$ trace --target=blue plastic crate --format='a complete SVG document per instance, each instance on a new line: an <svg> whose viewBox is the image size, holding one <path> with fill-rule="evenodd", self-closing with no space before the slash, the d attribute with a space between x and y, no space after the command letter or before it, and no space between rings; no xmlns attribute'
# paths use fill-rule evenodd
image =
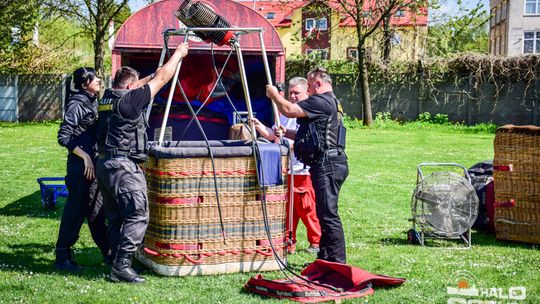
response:
<svg viewBox="0 0 540 304"><path fill-rule="evenodd" d="M44 177L36 179L40 186L41 199L42 207L45 209L50 209L56 207L56 202L58 197L68 197L68 190L65 184L65 177Z"/></svg>

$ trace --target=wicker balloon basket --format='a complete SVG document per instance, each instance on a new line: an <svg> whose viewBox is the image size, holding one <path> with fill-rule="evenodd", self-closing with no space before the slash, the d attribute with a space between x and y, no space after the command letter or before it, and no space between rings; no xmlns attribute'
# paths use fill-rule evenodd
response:
<svg viewBox="0 0 540 304"><path fill-rule="evenodd" d="M496 235L498 239L540 244L540 127L530 126L519 126L507 125L498 129L496 135L494 143L494 150L495 154L494 163L495 209L495 223Z"/></svg>
<svg viewBox="0 0 540 304"><path fill-rule="evenodd" d="M219 197L219 206L216 197L214 179L214 170L205 142L171 142L164 146L155 146L150 149L150 158L146 166L146 176L149 194L150 222L145 236L144 247L139 253L139 259L158 274L178 276L270 270L279 269L266 232L261 202L261 195L256 174L256 165L251 145L240 141L211 141L215 167L215 175ZM281 147L283 185L266 188L266 208L268 224L274 249L281 259L286 260L285 239L286 196L287 148Z"/></svg>

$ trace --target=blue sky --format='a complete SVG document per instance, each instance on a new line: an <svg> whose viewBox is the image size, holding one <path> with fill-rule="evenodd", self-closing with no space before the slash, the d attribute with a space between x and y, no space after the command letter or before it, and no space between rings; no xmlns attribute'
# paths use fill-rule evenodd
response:
<svg viewBox="0 0 540 304"><path fill-rule="evenodd" d="M457 0L440 0L441 4L441 8L437 10L432 10L429 15L436 16L447 13L445 14L459 15L460 13L459 8L458 10ZM475 7L479 1L483 4L485 9L487 10L489 6L489 0L463 0L464 6L469 9ZM129 1L131 10L136 11L140 9L146 5L146 2L143 0L133 0Z"/></svg>

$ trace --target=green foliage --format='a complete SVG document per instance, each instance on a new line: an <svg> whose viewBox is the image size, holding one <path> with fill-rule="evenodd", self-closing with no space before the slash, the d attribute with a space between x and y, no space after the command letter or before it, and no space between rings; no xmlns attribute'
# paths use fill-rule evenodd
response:
<svg viewBox="0 0 540 304"><path fill-rule="evenodd" d="M0 6L0 73L8 73L19 70L22 61L32 63L32 56L29 52L35 53L32 43L31 45L33 30L38 20L38 6L35 0L30 0L24 1L18 0L12 1L4 1Z"/></svg>
<svg viewBox="0 0 540 304"><path fill-rule="evenodd" d="M359 119L355 117L351 117L346 115L344 117L344 126L348 129L355 129L361 127L362 127L362 120Z"/></svg>
<svg viewBox="0 0 540 304"><path fill-rule="evenodd" d="M6 51L7 50L14 49L25 46L32 39L32 31L37 20L38 14L38 6L36 1L32 0L13 0L11 1L4 1L0 6L0 50ZM20 41L16 43L13 43L12 31L15 27L19 34L14 36L20 36Z"/></svg>
<svg viewBox="0 0 540 304"><path fill-rule="evenodd" d="M0 51L0 73L39 74L57 74L70 73L75 69L81 66L93 66L92 41L84 35L81 35L82 29L75 23L65 18L60 17L54 19L42 18L39 22L39 45L27 45L8 51Z"/></svg>
<svg viewBox="0 0 540 304"><path fill-rule="evenodd" d="M117 28L127 19L131 13L129 9L127 0L109 0L91 1L65 0L41 0L49 11L53 17L63 17L75 22L81 27L83 33L92 40L92 48L94 56L94 66L99 76L103 76L105 72L105 53L107 41L109 37L109 21L114 21Z"/></svg>
<svg viewBox="0 0 540 304"><path fill-rule="evenodd" d="M375 116L372 127L379 128L396 127L400 125L400 124L396 119L392 119L391 114L392 113L386 112L382 113L378 112Z"/></svg>
<svg viewBox="0 0 540 304"><path fill-rule="evenodd" d="M309 71L317 67L322 67L326 69L328 73L333 74L357 74L357 65L355 62L344 60L320 60L313 58L309 56L296 56L286 61L286 70L285 72L288 78L297 76L301 76L305 77Z"/></svg>
<svg viewBox="0 0 540 304"><path fill-rule="evenodd" d="M462 13L459 15L449 15L443 16L443 20L429 27L428 32L428 55L432 57L449 57L455 54L465 52L473 52L487 54L489 41L487 24L489 20L489 14L485 12L484 5L479 1L475 7L471 9L465 8L461 0L457 0L458 10Z"/></svg>
<svg viewBox="0 0 540 304"><path fill-rule="evenodd" d="M442 125L448 125L452 124L449 120L449 118L447 114L442 114L438 113L433 116L428 112L424 112L419 114L417 122L430 123Z"/></svg>
<svg viewBox="0 0 540 304"><path fill-rule="evenodd" d="M425 129L433 129L442 132L465 133L483 133L494 134L497 128L496 124L488 123L482 123L470 126L467 126L462 123L450 121L448 115L438 113L434 115L428 112L420 113L417 120L404 122L392 117L390 112L377 112L375 118L371 127L366 127L362 125L362 121L351 117L345 116L344 124L347 129L368 128L398 130L407 130L411 131Z"/></svg>
<svg viewBox="0 0 540 304"><path fill-rule="evenodd" d="M418 115L418 121L421 122L431 122L431 113L427 112L423 112Z"/></svg>

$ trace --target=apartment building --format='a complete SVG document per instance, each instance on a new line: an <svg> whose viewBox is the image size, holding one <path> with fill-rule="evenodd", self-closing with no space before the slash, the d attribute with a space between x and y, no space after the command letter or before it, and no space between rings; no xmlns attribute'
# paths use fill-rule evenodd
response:
<svg viewBox="0 0 540 304"><path fill-rule="evenodd" d="M540 54L540 0L490 0L491 17L490 18L490 41L489 50L490 54L500 56L512 56L526 54Z"/></svg>

